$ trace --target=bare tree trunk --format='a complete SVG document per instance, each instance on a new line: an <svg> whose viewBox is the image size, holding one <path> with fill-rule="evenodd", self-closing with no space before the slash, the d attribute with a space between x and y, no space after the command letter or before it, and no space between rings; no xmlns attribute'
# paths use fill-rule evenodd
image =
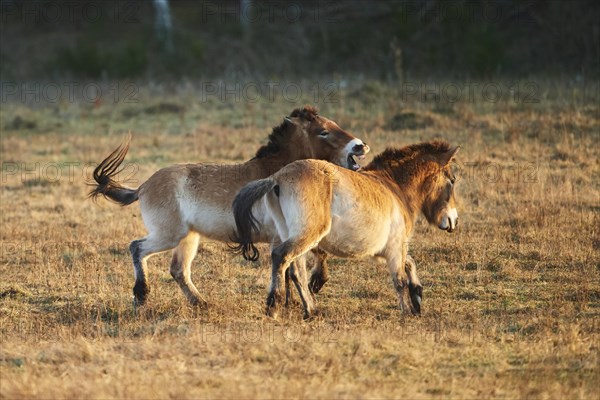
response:
<svg viewBox="0 0 600 400"><path fill-rule="evenodd" d="M252 33L251 28L251 21L250 17L252 16L252 11L255 6L253 0L240 0L240 22L242 26L243 32L243 38L246 43L250 42L250 38Z"/></svg>
<svg viewBox="0 0 600 400"><path fill-rule="evenodd" d="M156 14L155 23L155 28L157 37L162 41L165 46L166 50L170 52L173 50L172 33L172 23L169 4L167 0L155 0L153 2Z"/></svg>

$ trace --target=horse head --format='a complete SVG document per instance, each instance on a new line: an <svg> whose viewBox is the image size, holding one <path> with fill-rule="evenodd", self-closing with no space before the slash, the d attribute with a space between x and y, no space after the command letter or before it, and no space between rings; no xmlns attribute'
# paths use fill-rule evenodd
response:
<svg viewBox="0 0 600 400"><path fill-rule="evenodd" d="M273 129L273 133L269 137L269 144L261 148L257 154L258 157L279 152L285 153L291 162L295 160L311 158L325 160L352 170L358 170L360 167L357 160L363 159L369 150L368 146L361 140L339 127L338 123L319 115L317 109L311 106L305 107L293 110L291 114L285 118L281 125Z"/></svg>

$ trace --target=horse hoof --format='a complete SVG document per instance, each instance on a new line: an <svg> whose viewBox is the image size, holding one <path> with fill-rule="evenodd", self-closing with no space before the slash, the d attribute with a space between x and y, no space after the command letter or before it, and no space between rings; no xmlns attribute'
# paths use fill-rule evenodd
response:
<svg viewBox="0 0 600 400"><path fill-rule="evenodd" d="M134 296L132 300L132 304L134 308L135 309L143 306L146 304L145 300L139 299Z"/></svg>
<svg viewBox="0 0 600 400"><path fill-rule="evenodd" d="M278 310L273 306L267 306L266 309L266 315L271 318L276 319L277 319L278 314Z"/></svg>
<svg viewBox="0 0 600 400"><path fill-rule="evenodd" d="M417 295L413 295L412 297L411 295L411 303L412 303L411 307L411 311L413 315L420 315L421 309L421 303L422 299L421 296Z"/></svg>
<svg viewBox="0 0 600 400"><path fill-rule="evenodd" d="M311 311L305 311L304 313L303 320L306 321L310 321L315 319L321 315L320 311L318 309L314 309Z"/></svg>
<svg viewBox="0 0 600 400"><path fill-rule="evenodd" d="M280 303L276 299L278 296L275 295L275 293L270 293L267 298L266 305L266 315L272 318L276 318L278 314L278 307Z"/></svg>
<svg viewBox="0 0 600 400"><path fill-rule="evenodd" d="M422 286L418 285L419 286L414 286L410 285L409 288L410 297L411 303L411 311L413 315L420 315L421 310L422 296Z"/></svg>
<svg viewBox="0 0 600 400"><path fill-rule="evenodd" d="M136 282L133 288L134 299L140 306L144 304L145 303L147 298L150 291L150 290L146 283L144 282Z"/></svg>
<svg viewBox="0 0 600 400"><path fill-rule="evenodd" d="M208 309L208 305L207 301L201 298L190 298L189 301L191 305L192 306L196 308Z"/></svg>
<svg viewBox="0 0 600 400"><path fill-rule="evenodd" d="M309 285L309 289L311 293L316 294L318 294L326 282L327 280L323 279L320 275L312 275L310 279Z"/></svg>

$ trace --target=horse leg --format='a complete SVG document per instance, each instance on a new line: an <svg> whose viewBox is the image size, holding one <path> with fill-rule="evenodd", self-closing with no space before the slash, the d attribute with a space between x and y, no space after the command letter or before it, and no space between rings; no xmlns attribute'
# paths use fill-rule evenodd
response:
<svg viewBox="0 0 600 400"><path fill-rule="evenodd" d="M150 291L146 281L147 269L147 260L153 255L160 252L174 248L177 244L180 238L170 238L166 236L159 236L150 234L144 238L132 241L129 247L132 257L134 269L135 283L133 290L134 296L134 301L136 305L143 305L145 302Z"/></svg>
<svg viewBox="0 0 600 400"><path fill-rule="evenodd" d="M285 302L285 307L288 307L293 301L293 293L291 290L291 284L290 272L293 268L294 267L294 263L292 263L290 268L287 269L285 273L285 289L286 293Z"/></svg>
<svg viewBox="0 0 600 400"><path fill-rule="evenodd" d="M418 314L418 311L413 306L413 304L410 298L409 287L409 279L405 269L405 255L398 255L398 256L387 258L387 263L399 300L399 304L401 311L406 312L410 311L413 314Z"/></svg>
<svg viewBox="0 0 600 400"><path fill-rule="evenodd" d="M288 269L285 273L285 307L287 307L292 303L293 299L293 293L291 290L290 269ZM272 252L274 248L281 244L280 241L272 241L270 247L271 252Z"/></svg>
<svg viewBox="0 0 600 400"><path fill-rule="evenodd" d="M285 307L289 306L294 302L294 298L292 288L292 284L296 285L291 276L293 270L294 272L295 261L290 264L290 268L287 269L285 275L285 286L286 292Z"/></svg>
<svg viewBox="0 0 600 400"><path fill-rule="evenodd" d="M272 274L271 285L266 302L266 311L267 315L276 318L278 313L280 304L283 302L283 293L285 281L285 274L291 263L299 256L307 252L311 247L309 243L314 243L314 241L304 241L288 240L273 249L272 254Z"/></svg>
<svg viewBox="0 0 600 400"><path fill-rule="evenodd" d="M315 257L315 262L314 267L311 272L309 287L311 292L315 294L319 293L319 292L327 281L329 280L329 275L327 262L328 254L318 248L316 248L312 251Z"/></svg>
<svg viewBox="0 0 600 400"><path fill-rule="evenodd" d="M316 311L314 304L313 297L308 287L307 281L306 260L304 255L297 258L289 269L291 278L295 285L298 291L305 310L304 319L310 318Z"/></svg>
<svg viewBox="0 0 600 400"><path fill-rule="evenodd" d="M134 302L138 305L144 304L150 291L146 281L147 267L146 258L141 258L141 247L145 241L145 239L139 239L131 242L129 248L133 260L135 283L133 288L134 298Z"/></svg>
<svg viewBox="0 0 600 400"><path fill-rule="evenodd" d="M182 239L174 251L170 271L171 275L180 287L190 303L194 306L206 306L206 302L201 295L194 284L191 279L191 265L196 255L198 248L200 236L197 232L190 232L187 236Z"/></svg>
<svg viewBox="0 0 600 400"><path fill-rule="evenodd" d="M407 254L405 262L405 270L408 277L409 286L409 293L413 308L415 310L415 314L420 314L421 308L422 296L422 287L421 283L417 274L417 268L416 263L413 258Z"/></svg>

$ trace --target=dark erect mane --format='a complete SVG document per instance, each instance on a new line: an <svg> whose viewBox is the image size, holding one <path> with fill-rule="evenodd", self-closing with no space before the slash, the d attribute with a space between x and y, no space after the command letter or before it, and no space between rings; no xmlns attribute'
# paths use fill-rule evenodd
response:
<svg viewBox="0 0 600 400"><path fill-rule="evenodd" d="M419 192L406 185L418 176L425 177L440 170L436 163L429 162L438 160L438 156L450 150L450 144L444 141L431 141L410 145L400 148L388 148L384 151L376 156L373 161L362 169L364 171L382 171L395 183L389 186L396 195L403 200L404 204L413 216L418 211L416 205Z"/></svg>
<svg viewBox="0 0 600 400"><path fill-rule="evenodd" d="M376 156L368 165L364 167L364 170L369 170L386 169L390 167L390 163L393 161L399 165L413 159L418 156L425 156L429 155L434 157L449 151L451 147L449 143L445 141L434 140L432 141L409 145L401 148L395 148L389 147L384 151Z"/></svg>
<svg viewBox="0 0 600 400"><path fill-rule="evenodd" d="M281 124L273 128L272 132L268 138L268 144L260 147L256 154L255 158L261 158L278 153L281 149L281 147L289 136L290 132L290 127L285 120ZM301 108L294 109L288 117L298 117L307 121L311 121L318 116L318 111L315 107L307 105Z"/></svg>

